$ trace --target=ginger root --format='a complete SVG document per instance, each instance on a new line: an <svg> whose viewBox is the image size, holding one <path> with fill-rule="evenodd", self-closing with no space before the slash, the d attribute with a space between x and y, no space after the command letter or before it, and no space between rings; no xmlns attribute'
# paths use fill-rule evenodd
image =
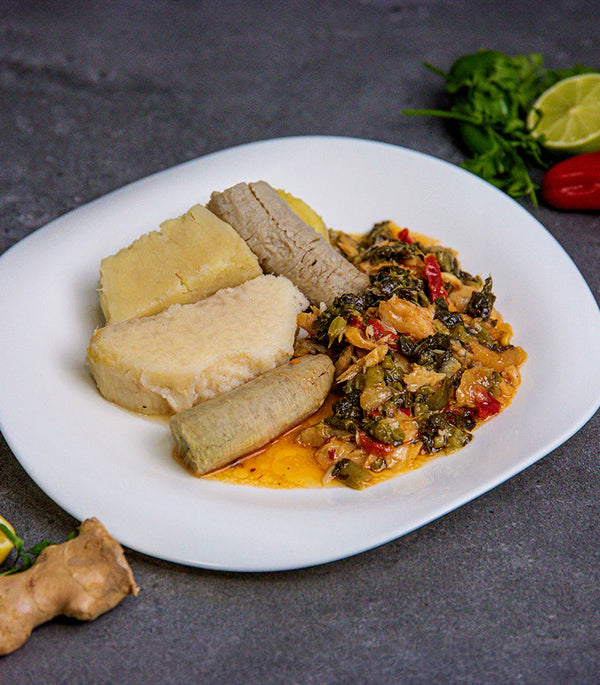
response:
<svg viewBox="0 0 600 685"><path fill-rule="evenodd" d="M64 543L47 547L29 569L13 575L0 577L0 655L5 655L21 647L26 641L35 627L60 615L64 615L81 620L92 620L114 607L129 594L137 595L138 591L131 569L118 542L111 537L100 521L92 517L82 523L77 537Z"/></svg>

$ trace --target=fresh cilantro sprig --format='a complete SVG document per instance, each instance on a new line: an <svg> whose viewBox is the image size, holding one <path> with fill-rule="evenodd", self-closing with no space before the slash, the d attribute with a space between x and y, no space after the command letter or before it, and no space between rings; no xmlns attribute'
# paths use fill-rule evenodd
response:
<svg viewBox="0 0 600 685"><path fill-rule="evenodd" d="M562 71L543 68L543 57L538 54L510 56L491 50L481 50L458 59L447 73L426 62L424 66L445 79L449 103L448 110L427 109L403 110L403 114L436 116L454 120L461 138L471 156L460 165L483 178L515 198L529 196L533 203L537 204L536 194L537 186L531 178L530 169L534 167L545 169L555 161L543 146L543 139L532 137L526 123L527 114L538 96L559 80L578 74L595 71L579 65Z"/></svg>

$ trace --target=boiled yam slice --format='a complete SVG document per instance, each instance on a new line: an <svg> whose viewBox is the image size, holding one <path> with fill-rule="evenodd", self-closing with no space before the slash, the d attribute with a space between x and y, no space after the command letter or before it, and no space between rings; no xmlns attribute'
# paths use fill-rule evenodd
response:
<svg viewBox="0 0 600 685"><path fill-rule="evenodd" d="M181 304L191 303L211 295L221 288L235 286L262 273L256 257L232 227L198 203L180 217L162 222L160 231L153 231L142 236L125 248L101 261L99 293L101 306L108 324L157 313L176 303Z"/></svg>
<svg viewBox="0 0 600 685"><path fill-rule="evenodd" d="M93 377L101 393L105 398L132 410L146 414L167 414L187 409L202 401L228 391L291 359L297 326L297 315L308 306L308 301L289 280L282 276L262 275L238 286L221 290L210 297L193 304L175 305L153 316L116 323L97 330L89 343L87 362Z"/></svg>

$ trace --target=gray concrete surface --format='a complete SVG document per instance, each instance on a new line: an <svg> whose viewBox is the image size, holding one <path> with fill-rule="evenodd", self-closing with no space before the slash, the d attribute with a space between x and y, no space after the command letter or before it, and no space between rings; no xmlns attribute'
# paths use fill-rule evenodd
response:
<svg viewBox="0 0 600 685"><path fill-rule="evenodd" d="M435 119L402 117L401 108L439 106L442 95L440 80L421 67L424 60L446 68L460 55L486 46L510 53L543 52L548 66L565 67L577 62L599 67L600 6L598 2L395 1L243 2L140 1L136 2L36 2L0 0L0 252L58 216L130 182L183 161L239 143L294 134L331 134L369 138L406 146L458 163L463 157L445 124ZM462 508L402 538L353 558L301 571L265 574L219 573L184 567L127 552L142 592L91 624L59 619L39 628L24 648L0 661L0 682L5 683L462 683L600 683L600 481L598 463L600 421L597 414L578 434L529 469ZM0 436L0 510L28 540L64 538L77 524L30 480ZM570 253L595 295L599 295L600 216L564 213L525 204Z"/></svg>

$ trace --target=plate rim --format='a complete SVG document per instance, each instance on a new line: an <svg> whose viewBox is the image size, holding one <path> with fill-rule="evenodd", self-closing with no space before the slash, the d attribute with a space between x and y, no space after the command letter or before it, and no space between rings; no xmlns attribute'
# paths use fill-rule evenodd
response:
<svg viewBox="0 0 600 685"><path fill-rule="evenodd" d="M561 245L536 218L526 211L521 205L477 177L447 161L422 152L380 141L341 136L315 136L307 135L267 139L245 143L213 152L137 180L60 216L12 245L0 257L0 281L4 266L9 260L18 259L20 250L29 250L35 242L48 238L50 227L59 228L68 218L82 210L91 211L100 203L105 203L120 194L133 192L144 184L177 170L189 169L193 165L228 154L238 154L249 149L271 144L282 145L295 144L299 141L327 142L376 146L403 153L408 153L445 166L453 173L458 172L471 176L501 195L506 202L511 202L542 230L562 255L574 269L596 309L596 315L600 318L600 311L590 288L576 265ZM469 497L458 496L453 504L440 505L439 510L398 534L385 533L378 539L373 539L372 544L349 551L342 551L338 554L325 554L321 559L313 558L304 563L293 560L287 564L260 564L254 563L233 566L193 562L188 558L179 559L172 555L165 556L148 551L128 542L122 542L126 546L141 553L176 563L218 570L245 572L287 570L328 563L372 549L408 533L452 511L498 486L551 452L575 434L589 421L600 405L600 389L595 401L589 405L588 410L580 415L578 421L554 437L553 441L507 469L482 485ZM81 520L80 511L75 512L46 485L42 487L30 470L30 461L20 456L14 445L19 442L18 438L13 438L10 426L5 425L4 412L0 411L0 429L14 456L32 479L59 506ZM438 459L421 468L426 469ZM2 401L2 393L0 389L0 410Z"/></svg>

